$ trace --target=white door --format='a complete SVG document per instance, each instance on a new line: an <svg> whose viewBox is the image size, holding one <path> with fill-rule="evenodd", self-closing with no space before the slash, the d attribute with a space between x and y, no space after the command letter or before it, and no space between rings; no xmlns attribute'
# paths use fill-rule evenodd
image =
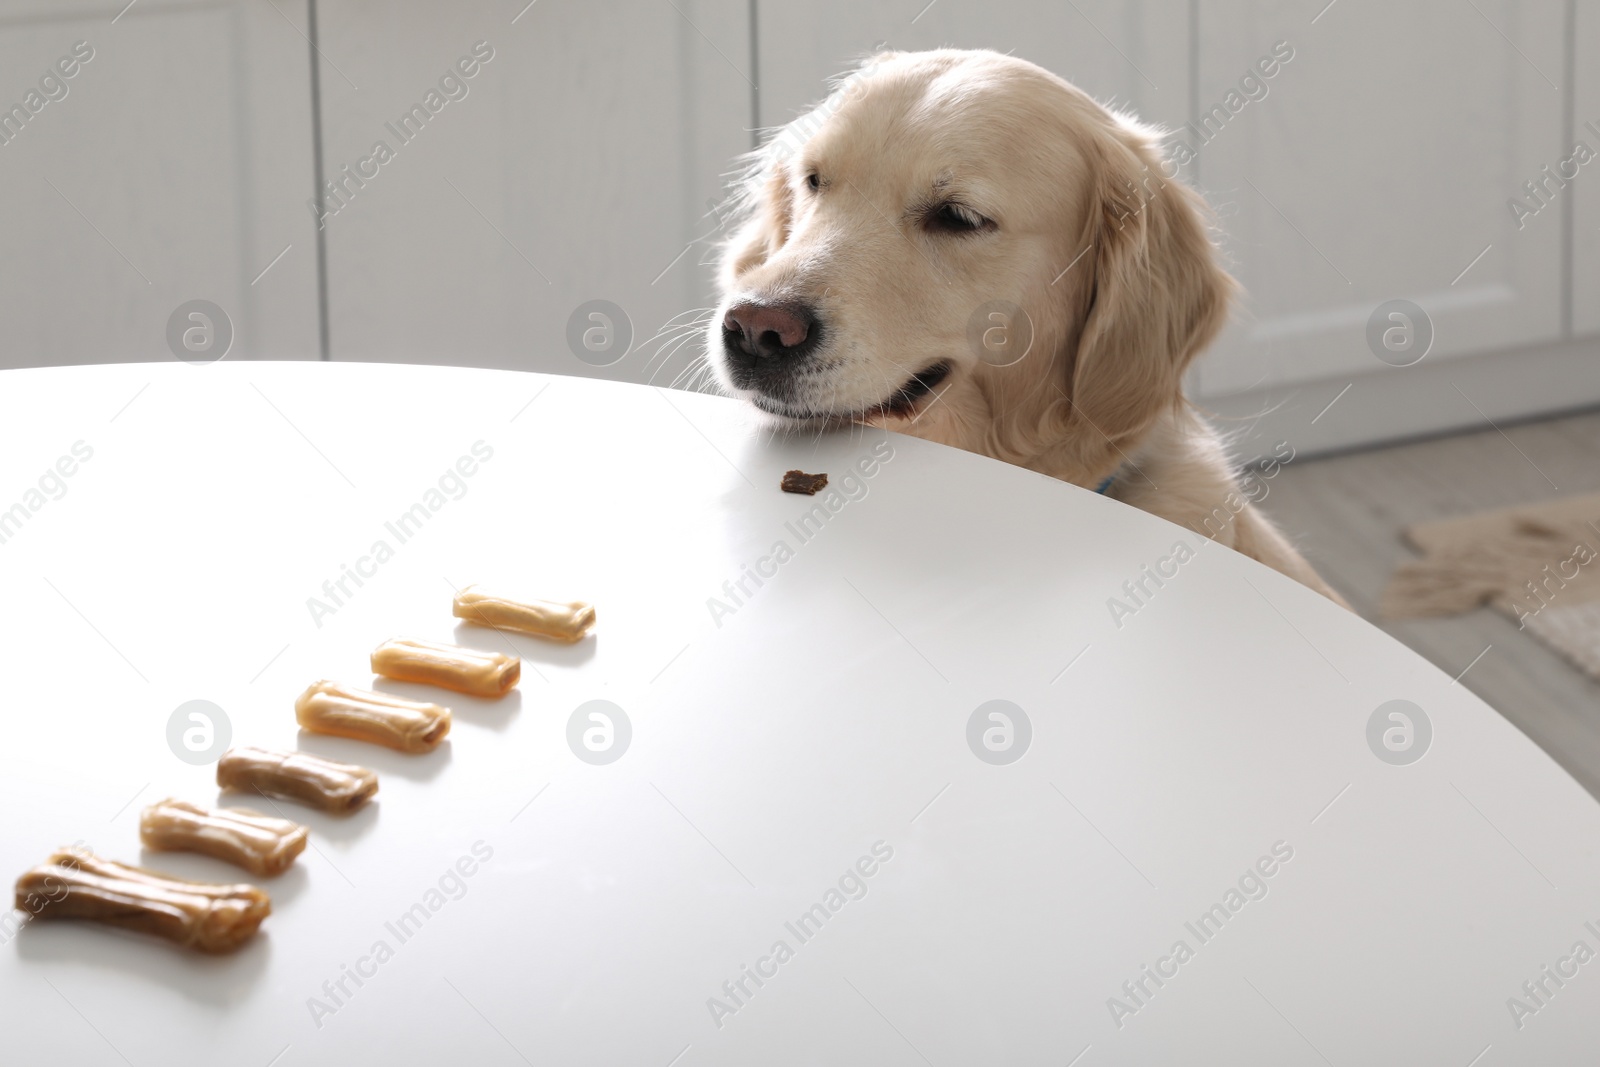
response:
<svg viewBox="0 0 1600 1067"><path fill-rule="evenodd" d="M739 0L676 0L672 3L453 3L322 0L319 4L324 171L339 187L326 216L331 351L334 359L478 365L672 383L685 369L695 339L663 363L650 361L659 344L647 343L668 320L712 303L707 242L726 169L750 145L751 107L747 5ZM611 309L587 307L594 300L620 307L632 331Z"/></svg>
<svg viewBox="0 0 1600 1067"><path fill-rule="evenodd" d="M312 184L307 41L268 0L122 4L73 0L13 0L0 9L0 225L6 248L0 260L0 367L172 359L169 327L192 362L214 357L228 344L227 358L315 358L317 351L315 232L301 205ZM190 318L192 301L205 301L222 311ZM304 3L281 9L303 20Z"/></svg>
<svg viewBox="0 0 1600 1067"><path fill-rule="evenodd" d="M1294 50L1262 99L1248 102L1201 148L1197 179L1220 211L1236 273L1249 292L1243 315L1201 367L1202 391L1213 396L1289 384L1390 371L1367 343L1367 324L1378 306L1407 299L1423 309L1433 328L1429 364L1487 351L1535 345L1561 337L1563 209L1528 196L1524 185L1558 163L1565 146L1563 64L1564 0L1338 0L1330 4L1283 0L1200 0L1198 111L1207 114L1279 40ZM1402 317L1381 316L1395 346L1404 347L1407 328L1427 329ZM1526 215L1507 207L1515 197L1531 205Z"/></svg>

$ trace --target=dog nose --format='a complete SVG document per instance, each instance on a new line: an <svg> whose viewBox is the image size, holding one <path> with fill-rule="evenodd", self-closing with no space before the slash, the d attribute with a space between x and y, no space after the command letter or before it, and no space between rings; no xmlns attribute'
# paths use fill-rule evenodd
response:
<svg viewBox="0 0 1600 1067"><path fill-rule="evenodd" d="M765 304L747 301L735 304L726 313L723 325L725 345L749 357L770 357L794 354L811 336L816 323L815 314L806 306Z"/></svg>

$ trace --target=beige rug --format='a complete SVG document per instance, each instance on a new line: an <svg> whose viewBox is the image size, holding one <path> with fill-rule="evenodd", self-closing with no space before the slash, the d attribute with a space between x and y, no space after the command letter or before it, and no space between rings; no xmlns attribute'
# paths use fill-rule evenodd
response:
<svg viewBox="0 0 1600 1067"><path fill-rule="evenodd" d="M1411 526L1404 531L1407 540L1425 554L1421 560L1400 566L1383 595L1380 611L1388 618L1415 618L1465 613L1487 602L1593 678L1600 679L1600 494L1591 494Z"/></svg>

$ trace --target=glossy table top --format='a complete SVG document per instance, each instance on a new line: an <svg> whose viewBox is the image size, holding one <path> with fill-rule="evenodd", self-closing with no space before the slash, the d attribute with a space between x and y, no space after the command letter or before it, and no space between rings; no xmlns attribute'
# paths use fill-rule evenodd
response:
<svg viewBox="0 0 1600 1067"><path fill-rule="evenodd" d="M940 1064L1548 1064L1588 1062L1600 1020L1600 807L1535 746L1460 685L1363 621L1264 567L1110 499L968 454L882 432L774 437L733 401L619 384L453 368L222 362L4 372L0 386L0 593L7 743L0 750L0 859L13 877L61 844L210 881L249 880L217 860L140 850L138 811L164 796L217 804L210 742L301 748L377 769L379 799L348 819L280 805L312 830L312 846L287 875L261 881L275 905L259 936L233 957L206 958L120 930L10 919L0 929L0 1037L8 1062L94 1064ZM524 656L520 690L496 703L393 682L378 687L452 705L452 736L425 757L298 733L292 699L320 677L369 686L368 652L388 637L458 642ZM569 647L457 623L452 589L473 583L534 597L593 600L600 619L591 638ZM827 471L832 489L810 499L777 490L784 470ZM216 736L184 735L188 701L211 702Z"/></svg>

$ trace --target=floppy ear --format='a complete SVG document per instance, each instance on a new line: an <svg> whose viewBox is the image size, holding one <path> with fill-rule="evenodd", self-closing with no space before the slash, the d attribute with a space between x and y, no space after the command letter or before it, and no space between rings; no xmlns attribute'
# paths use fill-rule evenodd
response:
<svg viewBox="0 0 1600 1067"><path fill-rule="evenodd" d="M1090 163L1090 197L1085 227L1076 248L1086 249L1093 266L1086 293L1079 287L1083 318L1069 372L1073 420L1083 419L1116 442L1146 431L1163 411L1182 401L1182 378L1189 364L1223 326L1236 283L1218 264L1208 230L1209 211L1202 197L1176 178L1165 178L1157 134L1110 116Z"/></svg>

